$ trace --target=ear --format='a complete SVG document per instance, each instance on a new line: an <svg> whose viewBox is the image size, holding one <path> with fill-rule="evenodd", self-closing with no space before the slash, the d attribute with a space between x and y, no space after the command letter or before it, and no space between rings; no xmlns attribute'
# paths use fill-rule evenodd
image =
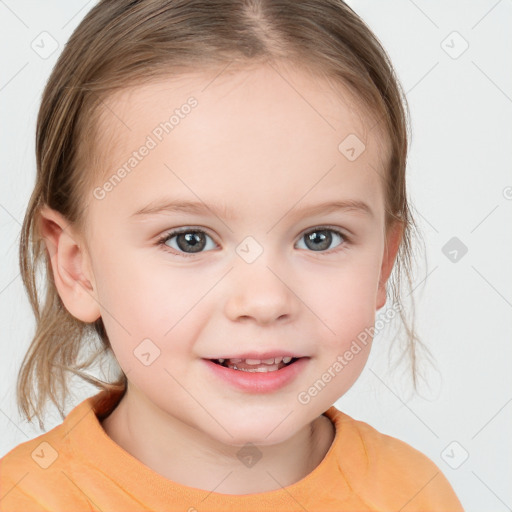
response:
<svg viewBox="0 0 512 512"><path fill-rule="evenodd" d="M394 265L398 250L402 239L404 226L403 222L397 221L390 228L386 238L386 243L382 262L377 295L376 310L382 308L385 304L387 299L386 290L386 285Z"/></svg>
<svg viewBox="0 0 512 512"><path fill-rule="evenodd" d="M82 321L88 323L95 321L100 317L100 311L96 296L94 282L89 256L80 236L75 232L70 224L59 212L44 206L40 211L39 223L40 232L45 242L51 263L55 285L62 301L66 308L73 316Z"/></svg>

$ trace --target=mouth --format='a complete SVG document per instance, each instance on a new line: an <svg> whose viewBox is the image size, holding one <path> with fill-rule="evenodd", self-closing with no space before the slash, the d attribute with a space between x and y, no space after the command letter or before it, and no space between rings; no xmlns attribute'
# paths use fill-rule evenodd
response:
<svg viewBox="0 0 512 512"><path fill-rule="evenodd" d="M294 357L286 356L284 357L276 357L268 358L263 360L259 359L250 359L232 358L226 359L222 358L216 359L208 359L218 365L223 367L246 372L256 372L263 373L277 371L293 364L300 359L305 359L301 357Z"/></svg>
<svg viewBox="0 0 512 512"><path fill-rule="evenodd" d="M219 379L233 388L245 393L256 394L263 394L277 392L281 389L292 384L307 368L311 357L294 354L281 354L278 358L275 354L256 354L243 354L244 358L203 358L209 373L215 378L215 383ZM255 359L256 355L260 358Z"/></svg>

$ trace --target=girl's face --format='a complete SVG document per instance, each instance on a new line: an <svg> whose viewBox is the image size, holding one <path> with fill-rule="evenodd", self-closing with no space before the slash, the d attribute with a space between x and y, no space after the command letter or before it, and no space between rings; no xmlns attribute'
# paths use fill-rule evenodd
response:
<svg viewBox="0 0 512 512"><path fill-rule="evenodd" d="M397 250L385 253L383 188L379 177L387 151L376 131L368 129L353 102L303 72L263 67L228 76L189 75L136 88L109 99L101 123L100 157L107 162L104 176L92 192L87 212L92 292L118 361L130 382L128 393L135 392L163 412L223 443L240 446L249 441L263 445L284 441L320 415L350 388L362 371L369 353L371 340L354 348L358 335L374 325L376 310L385 305L385 284ZM220 377L208 359L272 352L306 357L292 380L275 389L244 389ZM321 204L358 202L357 208L321 208ZM173 231L185 228L187 234L170 236L166 242L157 242ZM171 206L186 202L195 203L193 208ZM266 378L272 374L244 373Z"/></svg>

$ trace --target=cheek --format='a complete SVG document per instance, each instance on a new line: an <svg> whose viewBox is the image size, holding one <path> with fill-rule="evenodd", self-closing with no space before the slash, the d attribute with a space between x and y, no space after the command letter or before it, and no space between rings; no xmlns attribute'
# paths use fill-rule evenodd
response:
<svg viewBox="0 0 512 512"><path fill-rule="evenodd" d="M197 284L190 275L178 268L174 268L166 264L165 256L159 258L150 258L142 251L131 250L133 254L128 257L129 249L125 251L113 251L104 260L101 267L97 273L98 297L101 304L106 310L106 315L110 314L121 322L129 332L135 331L140 333L151 326L152 333L162 335L177 321L176 316L184 313L185 306L197 301L198 289Z"/></svg>
<svg viewBox="0 0 512 512"><path fill-rule="evenodd" d="M352 254L350 259L346 258L334 271L332 267L321 272L315 272L315 286L311 287L311 280L305 279L302 284L305 300L315 315L317 338L321 344L322 361L318 368L321 374L311 375L311 383L322 381L322 403L334 402L348 390L359 377L367 361L371 349L373 328L376 311L376 297L380 267L380 262L377 256L378 251L362 253ZM313 393L319 392L314 388Z"/></svg>
<svg viewBox="0 0 512 512"><path fill-rule="evenodd" d="M304 279L302 286L304 297L307 297L308 303L318 318L322 320L326 340L331 339L334 344L338 344L349 336L357 333L374 322L376 310L376 300L380 270L380 263L374 254L358 254L352 253L350 257L340 262L339 267L335 268L331 267L315 272L314 279ZM315 286L310 285L313 281Z"/></svg>
<svg viewBox="0 0 512 512"><path fill-rule="evenodd" d="M107 259L115 264L106 264L98 271L98 295L101 306L101 315L116 358L126 374L134 366L139 367L141 362L134 358L140 353L158 354L158 363L161 364L178 359L189 351L195 337L200 330L202 324L200 318L206 314L204 308L207 302L200 301L211 287L211 283L198 281L193 275L178 268L172 269L169 265L143 262L142 258L132 261L123 260L118 256Z"/></svg>

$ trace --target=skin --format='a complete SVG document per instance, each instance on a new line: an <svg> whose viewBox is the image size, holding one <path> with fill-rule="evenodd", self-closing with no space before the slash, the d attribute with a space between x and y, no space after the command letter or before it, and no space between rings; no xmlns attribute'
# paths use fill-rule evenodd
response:
<svg viewBox="0 0 512 512"><path fill-rule="evenodd" d="M368 343L307 405L298 402L297 394L308 389L364 329L374 325L375 312L386 304L386 286L403 233L399 225L385 233L383 188L377 172L382 172L387 146L346 90L335 90L326 83L296 68L263 66L215 76L192 74L162 80L111 96L101 121L102 141L97 148L105 162L105 176L95 182L100 187L144 142L153 129L193 95L199 103L103 200L88 196L87 230L80 234L57 212L45 207L40 220L50 256L57 289L67 310L81 321L91 322L102 316L115 355L129 382L125 397L101 425L109 436L125 450L159 474L181 484L227 494L244 494L269 491L300 481L321 462L335 438L333 425L322 413L347 392L363 370L372 343ZM276 348L310 356L307 366L290 385L268 394L245 393L212 376L201 358ZM129 216L158 197L173 197L225 205L237 213L233 219L212 214L164 213L134 220ZM156 243L158 238L178 227L202 228L209 237L201 239L207 244L201 253L180 252L176 237L166 243L167 251ZM360 211L337 211L310 216L299 213L305 206L338 199L362 200L372 207L373 217ZM305 233L324 224L353 236L351 242L332 233L332 242L319 252L306 245ZM349 161L337 148L347 134L357 134L367 147L355 161ZM160 349L160 356L147 367L132 352L147 337ZM254 262L246 263L235 249L249 235L264 249ZM253 467L245 467L237 457L238 450L249 441L257 446L263 456Z"/></svg>

